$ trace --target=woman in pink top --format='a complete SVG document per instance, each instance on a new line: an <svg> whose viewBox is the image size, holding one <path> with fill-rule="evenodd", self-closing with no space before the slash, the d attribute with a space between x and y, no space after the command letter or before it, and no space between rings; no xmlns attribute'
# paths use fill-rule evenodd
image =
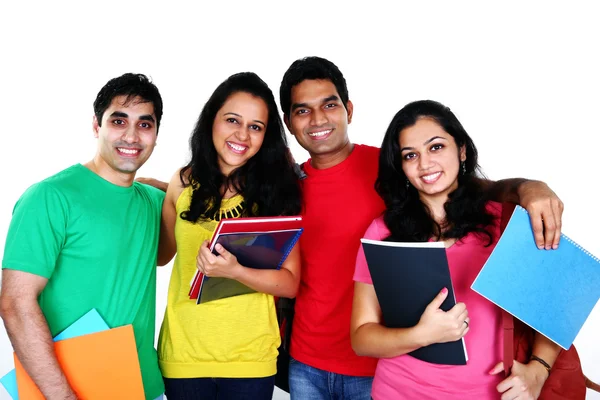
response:
<svg viewBox="0 0 600 400"><path fill-rule="evenodd" d="M381 311L362 249L359 250L354 278L356 282L351 326L352 346L357 354L379 358L371 395L375 399L537 399L549 372L542 363L533 360L527 364L514 363L511 376L505 379L502 375L502 321L500 309L469 288L499 239L500 204L488 201L483 190L483 183L477 176L479 169L475 145L450 109L434 101L418 101L407 105L395 115L386 133L381 150L377 190L386 203L386 212L372 223L365 234L368 239L408 242L444 241L457 304L446 313L439 308L449 292L444 287L425 309L417 325L411 328L388 328L383 325ZM467 365L461 366L431 364L406 355L411 351L431 344L460 340L463 336L469 357ZM551 366L559 352L559 347L538 334L533 353Z"/></svg>

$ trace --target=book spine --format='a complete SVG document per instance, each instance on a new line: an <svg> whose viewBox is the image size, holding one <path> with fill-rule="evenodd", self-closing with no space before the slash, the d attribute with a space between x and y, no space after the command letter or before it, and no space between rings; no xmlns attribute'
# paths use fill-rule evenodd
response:
<svg viewBox="0 0 600 400"><path fill-rule="evenodd" d="M598 263L600 263L600 259L588 251L565 234L561 233L561 239L563 239L567 241L582 252Z"/></svg>
<svg viewBox="0 0 600 400"><path fill-rule="evenodd" d="M303 232L303 228L299 229L295 236L293 238L280 261L276 269L280 269L282 265L287 258L289 254L290 253L297 242L302 232Z"/></svg>

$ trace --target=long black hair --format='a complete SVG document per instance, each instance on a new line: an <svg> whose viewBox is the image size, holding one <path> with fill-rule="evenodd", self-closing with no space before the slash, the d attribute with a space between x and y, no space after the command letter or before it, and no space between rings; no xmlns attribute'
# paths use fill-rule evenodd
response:
<svg viewBox="0 0 600 400"><path fill-rule="evenodd" d="M493 222L494 217L486 211L487 198L476 175L482 175L477 158L477 150L472 140L452 111L447 107L435 101L424 100L410 103L400 110L393 118L386 132L382 145L379 162L379 171L376 183L376 190L385 202L386 210L383 215L384 221L391 233L387 240L393 241L420 242L426 241L433 237L440 239L454 238L459 239L474 231L488 239L488 246L493 240L493 236L486 228ZM445 226L441 226L433 218L428 208L420 199L417 189L407 183L407 178L402 168L402 156L399 143L399 137L402 130L412 126L421 118L427 118L436 122L446 132L453 137L459 150L464 146L466 153L466 158L459 168L458 188L449 194L448 199L444 206L446 214ZM461 157L457 152L457 158Z"/></svg>
<svg viewBox="0 0 600 400"><path fill-rule="evenodd" d="M218 86L203 108L190 138L191 160L180 172L180 178L183 186L192 185L193 189L190 209L181 213L181 218L193 222L203 219L213 219L218 212L223 198L223 187L230 188L243 196L245 204L242 216L263 216L294 215L301 212L300 188L293 167L293 160L287 146L283 124L272 92L264 81L256 73L244 72L230 76ZM240 92L247 93L263 100L268 107L268 118L264 139L260 150L242 166L238 167L226 177L219 168L217 153L212 140L213 123L218 112L230 96Z"/></svg>

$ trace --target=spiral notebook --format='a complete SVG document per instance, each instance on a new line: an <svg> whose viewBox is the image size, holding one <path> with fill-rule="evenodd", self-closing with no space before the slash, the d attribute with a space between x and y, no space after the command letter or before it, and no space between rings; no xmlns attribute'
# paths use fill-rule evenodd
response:
<svg viewBox="0 0 600 400"><path fill-rule="evenodd" d="M600 297L600 260L563 233L557 250L539 250L535 243L529 216L523 208L516 206L506 228L489 258L472 285L472 289L565 349L570 347Z"/></svg>
<svg viewBox="0 0 600 400"><path fill-rule="evenodd" d="M297 242L303 230L301 216L292 216L288 217L262 217L225 219L220 221L211 240L209 247L214 254L218 254L214 248L216 244L220 244L231 253L236 256L239 263L244 266L256 269L279 269ZM189 295L191 299L196 299L198 304L229 297L256 292L254 290L235 280L218 277L207 277L198 272L193 279Z"/></svg>

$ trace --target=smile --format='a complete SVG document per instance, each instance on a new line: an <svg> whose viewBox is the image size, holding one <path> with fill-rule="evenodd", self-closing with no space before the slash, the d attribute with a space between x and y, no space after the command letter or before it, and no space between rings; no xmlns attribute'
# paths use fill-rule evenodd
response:
<svg viewBox="0 0 600 400"><path fill-rule="evenodd" d="M226 143L231 150L236 153L241 154L245 153L248 149L248 147L227 141L226 142Z"/></svg>
<svg viewBox="0 0 600 400"><path fill-rule="evenodd" d="M117 150L118 153L122 155L129 156L137 156L141 151L141 149L137 149L127 148L118 147Z"/></svg>
<svg viewBox="0 0 600 400"><path fill-rule="evenodd" d="M429 175L422 176L421 179L427 183L433 183L437 181L441 175L441 172L437 172Z"/></svg>
<svg viewBox="0 0 600 400"><path fill-rule="evenodd" d="M333 130L331 129L327 130L325 130L321 131L308 133L308 136L312 138L319 139L327 137Z"/></svg>

